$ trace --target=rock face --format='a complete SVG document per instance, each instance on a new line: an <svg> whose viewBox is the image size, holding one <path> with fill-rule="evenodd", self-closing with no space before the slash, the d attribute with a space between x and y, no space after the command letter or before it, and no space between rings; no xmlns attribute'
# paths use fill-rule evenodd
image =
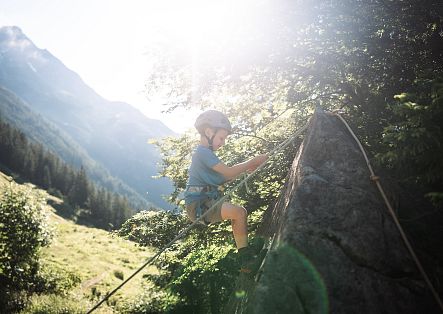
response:
<svg viewBox="0 0 443 314"><path fill-rule="evenodd" d="M273 245L267 257L252 300L249 304L250 312L258 313L432 313L437 311L430 293L421 278L374 184L369 178L369 172L363 157L355 142L340 120L317 109L312 119L303 143L293 163L287 182L275 207L267 210L260 231L274 238Z"/></svg>

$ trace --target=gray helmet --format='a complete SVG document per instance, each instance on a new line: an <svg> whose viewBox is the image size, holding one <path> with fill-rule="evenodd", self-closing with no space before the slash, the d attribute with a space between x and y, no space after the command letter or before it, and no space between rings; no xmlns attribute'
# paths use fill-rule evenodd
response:
<svg viewBox="0 0 443 314"><path fill-rule="evenodd" d="M230 135L232 132L232 127L230 122L226 115L219 111L215 110L207 110L198 116L194 125L196 129L197 129L199 133L203 134L205 128L208 127L216 129L223 129L227 130Z"/></svg>

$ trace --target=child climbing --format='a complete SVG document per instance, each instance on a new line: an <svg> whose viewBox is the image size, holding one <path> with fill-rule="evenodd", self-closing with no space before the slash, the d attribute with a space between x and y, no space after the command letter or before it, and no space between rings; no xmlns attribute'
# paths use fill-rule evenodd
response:
<svg viewBox="0 0 443 314"><path fill-rule="evenodd" d="M224 113L216 110L209 110L204 112L196 119L195 126L200 135L200 142L193 152L191 165L189 169L189 177L185 194L186 211L190 221L195 221L217 202L219 195L219 187L226 182L232 180L242 173L253 171L268 159L268 155L259 155L247 161L231 166L226 165L213 153L225 144L225 140L232 132L231 123ZM243 207L225 201L214 208L202 219L202 223L207 224L218 222L224 220L231 220L233 234L237 249L242 272L251 273L255 272L258 267L254 262L259 250L248 245L247 212Z"/></svg>

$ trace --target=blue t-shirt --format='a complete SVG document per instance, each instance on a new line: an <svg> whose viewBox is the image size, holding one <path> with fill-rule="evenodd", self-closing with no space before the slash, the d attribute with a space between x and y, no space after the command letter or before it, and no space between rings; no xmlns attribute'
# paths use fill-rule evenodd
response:
<svg viewBox="0 0 443 314"><path fill-rule="evenodd" d="M188 172L189 176L187 186L218 186L222 184L226 181L225 177L221 174L213 170L212 167L221 162L219 158L215 155L213 151L208 148L201 145L198 145L193 152L192 157L191 165ZM188 198L185 193L185 198L188 199Z"/></svg>

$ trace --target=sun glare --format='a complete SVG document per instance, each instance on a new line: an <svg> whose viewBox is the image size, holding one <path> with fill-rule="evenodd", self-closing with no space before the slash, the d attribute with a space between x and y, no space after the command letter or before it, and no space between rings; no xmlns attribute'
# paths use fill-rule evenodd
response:
<svg viewBox="0 0 443 314"><path fill-rule="evenodd" d="M231 0L223 0L212 1L196 0L192 1L167 1L156 6L157 13L156 20L148 36L152 36L153 48L157 42L159 47L177 49L179 61L182 69L189 77L192 91L199 89L198 73L201 66L205 66L204 62L210 62L218 56L220 47L225 46L243 24L251 15L252 0L237 1ZM200 110L194 109L188 114L180 113L180 124L192 127L194 121ZM159 90L159 98L150 100L160 104L165 102L169 91L167 87L163 90ZM155 63L157 51L155 49L150 61Z"/></svg>
<svg viewBox="0 0 443 314"><path fill-rule="evenodd" d="M198 54L200 50L205 50L208 40L222 42L228 40L240 25L243 19L247 18L248 10L251 1L241 1L227 0L207 1L200 0L192 1L180 2L176 4L179 8L180 13L174 16L171 16L167 23L171 33L174 33L174 37L179 38L180 42L187 46L187 50L193 53Z"/></svg>

